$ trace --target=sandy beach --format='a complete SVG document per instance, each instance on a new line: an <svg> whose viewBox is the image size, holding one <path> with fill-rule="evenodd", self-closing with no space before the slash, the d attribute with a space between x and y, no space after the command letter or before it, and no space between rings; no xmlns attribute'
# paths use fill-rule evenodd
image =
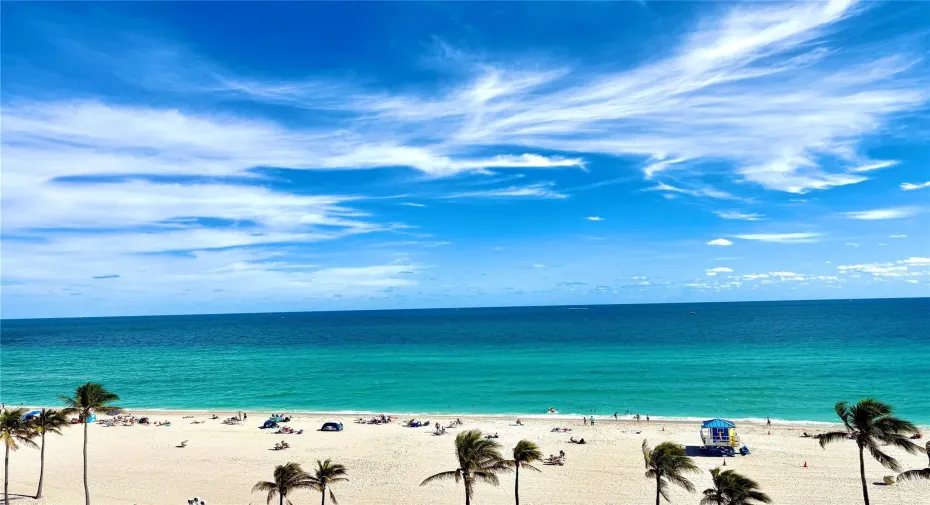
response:
<svg viewBox="0 0 930 505"><path fill-rule="evenodd" d="M184 504L196 495L210 505L264 504L265 496L249 493L256 481L270 479L275 465L296 461L309 470L317 459L331 458L348 468L350 481L333 489L341 504L392 504L449 505L463 503L462 486L450 482L419 486L426 476L456 467L453 449L454 433L468 428L499 434L499 441L508 451L520 438L535 441L546 455L566 451L565 466L541 466L542 473L524 472L521 479L521 502L525 504L615 504L652 503L655 483L645 478L640 445L645 438L653 445L669 440L690 446L699 445L699 423L599 419L595 426L584 426L580 419L539 418L523 419L524 426L514 426L514 419L463 416L464 426L437 437L430 428L404 428L399 421L388 425L357 425L351 416L341 416L346 431L336 433L318 432L319 426L333 414L295 415L287 426L306 430L300 435L275 435L272 430L257 429L268 413L252 413L242 425L223 425L220 420L236 413L216 412L220 419L211 420L208 413L138 411L134 414L172 423L170 427L90 425L89 432L90 484L93 503L109 505L151 505ZM751 456L726 458L726 465L756 479L777 504L845 504L861 502L856 449L852 441L821 449L815 440L801 437L802 432L814 433L827 430L824 425L766 425L739 423L739 435L752 451ZM47 439L44 499L32 500L39 473L39 450L24 448L10 455L10 502L20 504L73 505L82 502L80 425ZM927 503L928 483L910 482L892 486L870 485L872 504L915 505ZM513 475L502 475L500 487L478 486L475 504L505 504L513 501ZM723 464L723 458L695 457L703 472L692 479L699 491L710 485L708 470ZM926 457L889 449L908 469L925 467ZM869 458L866 463L870 482L879 482L891 472ZM696 504L701 496L672 488L672 504ZM301 490L289 498L296 504L317 503L320 495ZM447 426L452 418L444 416L419 416ZM292 447L284 451L270 450L283 439ZM569 436L586 438L587 445L569 444ZM571 433L552 433L554 426L570 426ZM187 448L176 447L186 439Z"/></svg>

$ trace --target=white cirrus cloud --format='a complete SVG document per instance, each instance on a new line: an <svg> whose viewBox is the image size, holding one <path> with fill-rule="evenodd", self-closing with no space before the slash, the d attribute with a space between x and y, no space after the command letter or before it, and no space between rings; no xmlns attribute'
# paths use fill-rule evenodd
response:
<svg viewBox="0 0 930 505"><path fill-rule="evenodd" d="M732 268L726 267L716 267L711 269L707 269L705 272L709 274L712 273L714 274L719 273L730 273L734 271Z"/></svg>
<svg viewBox="0 0 930 505"><path fill-rule="evenodd" d="M742 198L734 195L728 192L709 187L702 187L694 189L674 186L662 182L658 182L655 186L645 188L645 191L656 191L663 192L665 196L670 196L670 194L684 194L696 197L706 197L715 199L730 200L745 200Z"/></svg>
<svg viewBox="0 0 930 505"><path fill-rule="evenodd" d="M889 238L899 239L906 238L909 236L905 234L891 234L893 235L889 235Z"/></svg>
<svg viewBox="0 0 930 505"><path fill-rule="evenodd" d="M601 217L597 216L589 216L584 218L589 221L596 221L594 222L600 221L604 221L605 219Z"/></svg>
<svg viewBox="0 0 930 505"><path fill-rule="evenodd" d="M896 160L882 160L880 161L875 161L869 162L865 164L853 167L849 169L852 172L867 172L877 170L894 166L898 165L900 162Z"/></svg>
<svg viewBox="0 0 930 505"><path fill-rule="evenodd" d="M729 246L733 245L733 242L727 239L722 238L718 238L707 242L706 245L717 246Z"/></svg>
<svg viewBox="0 0 930 505"><path fill-rule="evenodd" d="M540 183L523 186L514 186L492 189L462 192L442 196L443 199L497 199L520 198L553 199L563 199L568 198L568 195L557 191L553 189L554 183Z"/></svg>
<svg viewBox="0 0 930 505"><path fill-rule="evenodd" d="M722 9L685 30L676 45L640 63L617 69L598 64L573 68L564 62L526 67L510 56L457 59L460 80L442 88L409 92L318 77L296 81L256 79L233 72L173 44L139 47L139 36L107 47L91 47L79 54L132 85L167 94L206 96L219 100L245 100L316 111L337 111L341 120L300 130L253 118L193 116L182 111L112 105L83 107L61 101L3 107L4 134L39 133L35 138L69 138L69 145L139 148L170 144L180 159L197 153L187 171L242 171L258 165L304 169L337 168L410 167L435 177L508 168L586 168L583 158L542 155L533 150L641 157L647 177L671 171L702 176L709 160L720 160L738 177L767 189L800 193L865 181L863 173L894 162L866 160L859 152L862 141L882 131L898 115L921 108L930 98L927 76L915 68L920 56L863 41L853 50L833 51L837 38L825 36L849 28L843 21L865 12L851 0L814 3L754 4ZM703 197L732 198L720 190L677 188ZM519 150L522 154L486 152L505 145ZM170 80L159 74L173 68ZM164 163L162 154L149 162Z"/></svg>
<svg viewBox="0 0 930 505"><path fill-rule="evenodd" d="M898 207L896 208L874 209L870 210L846 212L842 214L847 218L859 220L879 220L898 219L910 217L918 213L918 209L911 207Z"/></svg>
<svg viewBox="0 0 930 505"><path fill-rule="evenodd" d="M744 240L768 242L781 243L805 243L816 242L823 235L819 233L800 232L798 233L767 234L764 233L756 234L746 234L738 235L736 237Z"/></svg>
<svg viewBox="0 0 930 505"><path fill-rule="evenodd" d="M734 210L723 210L721 211L714 211L714 214L724 219L731 220L756 221L762 220L765 216L757 213L746 213Z"/></svg>
<svg viewBox="0 0 930 505"><path fill-rule="evenodd" d="M921 189L930 188L930 181L922 183L902 183L900 186L902 190L909 191L917 190Z"/></svg>
<svg viewBox="0 0 930 505"><path fill-rule="evenodd" d="M897 261L897 263L902 264L908 265L923 266L930 266L930 257L911 257L907 259Z"/></svg>
<svg viewBox="0 0 930 505"><path fill-rule="evenodd" d="M424 208L428 206L426 204L411 202L403 202L398 205L407 206L420 208Z"/></svg>

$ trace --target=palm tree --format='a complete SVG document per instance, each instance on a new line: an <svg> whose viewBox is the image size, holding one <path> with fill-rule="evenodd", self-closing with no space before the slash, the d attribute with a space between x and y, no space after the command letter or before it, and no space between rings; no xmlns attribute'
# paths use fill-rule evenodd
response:
<svg viewBox="0 0 930 505"><path fill-rule="evenodd" d="M438 473L422 481L421 486L426 485L432 482L447 479L453 479L457 482L463 482L465 489L465 504L470 505L475 483L480 482L487 483L495 486L499 485L498 473L510 470L508 465L500 453L501 446L496 441L483 437L479 430L470 430L457 434L455 441L455 450L459 465L457 469Z"/></svg>
<svg viewBox="0 0 930 505"><path fill-rule="evenodd" d="M915 470L911 470L903 473L898 476L899 479L904 480L912 480L925 479L930 480L930 440L926 444L926 451L928 458L928 467L923 469Z"/></svg>
<svg viewBox="0 0 930 505"><path fill-rule="evenodd" d="M88 420L93 413L122 410L111 403L119 400L119 396L107 390L100 384L88 382L76 388L74 398L62 394L57 397L68 406L61 411L66 415L78 415L79 419L84 425L83 456L83 482L85 494L85 505L90 505L90 501L87 474L87 448Z"/></svg>
<svg viewBox="0 0 930 505"><path fill-rule="evenodd" d="M513 449L513 459L507 463L515 469L515 482L514 489L515 505L519 505L519 472L521 467L539 472L540 470L532 465L533 462L542 461L543 455L538 446L533 442L526 440L520 440Z"/></svg>
<svg viewBox="0 0 930 505"><path fill-rule="evenodd" d="M695 491L694 485L683 474L687 472L694 473L700 471L691 458L687 456L684 446L671 442L664 442L651 449L645 439L642 444L642 451L647 471L644 475L648 478L655 478L657 487L656 498L656 505L660 505L660 501L663 497L666 501L670 501L667 491L669 481L691 492Z"/></svg>
<svg viewBox="0 0 930 505"><path fill-rule="evenodd" d="M44 467L45 437L47 433L51 433L61 435L61 428L69 425L69 421L66 415L59 410L42 408L38 416L31 419L31 424L34 429L41 437L40 474L35 498L40 499L42 495L42 491L44 475Z"/></svg>
<svg viewBox="0 0 930 505"><path fill-rule="evenodd" d="M347 471L343 465L334 463L329 459L322 461L317 460L318 466L315 472L315 475L311 476L311 488L320 492L322 496L322 505L326 504L326 491L331 484L349 481L346 477ZM334 505L338 505L336 498L330 488L329 495Z"/></svg>
<svg viewBox="0 0 930 505"><path fill-rule="evenodd" d="M26 412L26 408L17 408L15 409L4 409L0 415L0 440L2 440L5 447L4 482L4 503L10 503L8 494L9 460L10 452L18 450L20 445L36 448L38 446L31 440L35 436L35 432L29 422L23 419Z"/></svg>
<svg viewBox="0 0 930 505"><path fill-rule="evenodd" d="M699 504L704 505L757 505L761 503L772 503L771 498L760 490L757 482L732 470L723 471L719 468L710 470L714 486L703 491L703 498Z"/></svg>
<svg viewBox="0 0 930 505"><path fill-rule="evenodd" d="M872 457L887 468L898 471L899 465L896 459L880 450L882 445L891 445L913 453L920 450L918 446L907 439L906 434L917 432L917 428L910 422L894 416L892 406L870 398L859 401L856 405L850 405L846 402L838 402L835 406L835 411L844 423L845 431L828 432L820 435L819 442L822 448L828 444L843 440L849 437L855 440L859 450L860 473L864 503L870 505L865 473L864 451L868 450Z"/></svg>
<svg viewBox="0 0 930 505"><path fill-rule="evenodd" d="M279 465L274 469L274 481L260 481L253 486L252 492L261 491L267 491L267 504L271 505L276 494L279 498L279 505L291 504L292 502L287 498L287 494L292 491L297 489L312 488L314 483L311 476L302 470L299 464L291 462L284 465Z"/></svg>

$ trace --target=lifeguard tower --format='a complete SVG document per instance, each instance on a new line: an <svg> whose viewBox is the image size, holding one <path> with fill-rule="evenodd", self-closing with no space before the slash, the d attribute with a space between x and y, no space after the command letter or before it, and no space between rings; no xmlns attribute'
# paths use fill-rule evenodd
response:
<svg viewBox="0 0 930 505"><path fill-rule="evenodd" d="M739 438L736 432L736 425L731 421L717 418L705 421L702 424L700 432L703 444L707 447L729 447L734 448L739 447L740 443Z"/></svg>

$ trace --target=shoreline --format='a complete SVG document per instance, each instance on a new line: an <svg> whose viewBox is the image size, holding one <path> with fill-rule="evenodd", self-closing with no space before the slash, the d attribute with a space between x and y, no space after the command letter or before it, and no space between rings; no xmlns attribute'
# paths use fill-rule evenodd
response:
<svg viewBox="0 0 930 505"><path fill-rule="evenodd" d="M123 413L148 415L159 414L172 417L191 415L204 415L233 416L242 412L261 418L272 413L277 413L294 416L321 417L330 417L344 422L362 418L374 417L383 414L402 420L425 417L443 420L459 418L477 421L481 420L498 421L518 418L522 420L541 421L549 420L563 422L567 421L578 422L583 417L590 418L592 414L539 414L509 413L505 414L483 413L400 412L396 411L324 410L320 411L275 409L198 409L148 408L127 407L123 409ZM650 421L646 421L644 413L638 423L632 415L621 415L615 420L612 414L605 415L593 414L597 423L643 426L655 425L659 423L669 425L688 425L700 423L713 417L671 416L650 416ZM772 427L821 429L843 426L840 422L804 420L788 420L771 418ZM747 418L719 416L733 422L754 427L763 427L768 426L766 418ZM59 409L61 406L20 406L31 410L45 408ZM914 423L924 432L930 432L930 424Z"/></svg>

